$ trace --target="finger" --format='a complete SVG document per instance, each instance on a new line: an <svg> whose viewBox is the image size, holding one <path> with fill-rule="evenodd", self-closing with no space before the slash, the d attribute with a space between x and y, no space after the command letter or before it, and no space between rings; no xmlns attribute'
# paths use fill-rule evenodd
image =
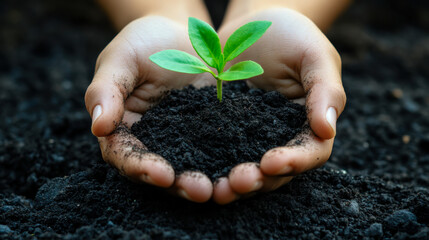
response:
<svg viewBox="0 0 429 240"><path fill-rule="evenodd" d="M228 178L231 190L238 192L242 195L258 191L262 192L266 192L275 190L285 184L289 182L292 178L291 176L287 177L283 177L271 176L264 175L257 163L245 163L239 165L232 170ZM222 186L225 196L228 191L227 186ZM223 185L227 185L224 182Z"/></svg>
<svg viewBox="0 0 429 240"><path fill-rule="evenodd" d="M310 125L316 135L323 139L330 139L334 137L336 133L336 123L337 119L344 109L346 101L346 96L341 81L341 61L337 52L329 42L328 47L314 48L318 50L310 50L306 51L303 57L301 74L303 87L307 94L306 103Z"/></svg>
<svg viewBox="0 0 429 240"><path fill-rule="evenodd" d="M91 116L92 120L92 131L94 135L100 137L109 135L116 127L120 122L124 113L124 103L137 84L138 70L137 63L133 60L137 57L131 48L125 44L117 44L114 40L99 56L94 77L85 94L85 102L87 110Z"/></svg>
<svg viewBox="0 0 429 240"><path fill-rule="evenodd" d="M214 185L213 194L213 200L217 203L222 205L227 204L236 200L240 198L239 194L235 193L233 189L231 187L229 183L229 181L227 177L223 177L218 179Z"/></svg>
<svg viewBox="0 0 429 240"><path fill-rule="evenodd" d="M233 168L230 173L228 177L230 186L235 193L242 194L252 192L260 190L263 186L263 175L259 169L258 163L242 163Z"/></svg>
<svg viewBox="0 0 429 240"><path fill-rule="evenodd" d="M125 125L128 129L131 129L132 125L136 122L137 122L142 118L142 114L137 113L126 110L125 110L123 118L121 123Z"/></svg>
<svg viewBox="0 0 429 240"><path fill-rule="evenodd" d="M282 186L290 181L294 177L276 177L264 176L260 170L257 170L261 173L256 173L253 175L262 175L261 178L246 179L242 179L243 182L249 182L245 185L251 186L254 185L256 181L262 181L262 186L258 188L257 186L258 190L254 190L251 188L247 188L247 191L241 191L240 194L235 192L230 185L230 180L227 178L220 178L216 183L214 187L213 196L213 200L217 203L222 205L227 204L242 198L246 198L250 197L254 195L258 192L267 192L275 190ZM246 175L237 176L233 176L233 178L247 178ZM256 165L250 162L247 166L243 165L242 167L250 167L250 165ZM241 169L236 169L239 171ZM238 180L232 180L237 181Z"/></svg>
<svg viewBox="0 0 429 240"><path fill-rule="evenodd" d="M286 177L273 177L265 175L264 174L263 183L263 188L259 191L264 192L268 192L273 191L290 182L293 178L292 176Z"/></svg>
<svg viewBox="0 0 429 240"><path fill-rule="evenodd" d="M157 186L166 188L171 186L173 184L175 177L174 170L168 162L160 156L154 153L149 152L145 146L136 138L133 136L125 126L121 125L112 134L106 137L99 137L99 141L102 154L104 160L119 170L121 174L126 176L132 180L138 182L145 182Z"/></svg>
<svg viewBox="0 0 429 240"><path fill-rule="evenodd" d="M334 140L332 139L324 140L318 137L309 129L308 129L295 138L295 140L288 145L283 147L278 147L270 150L262 157L260 165L261 171L265 174L271 176L294 176L311 169L319 167L327 161L331 153Z"/></svg>
<svg viewBox="0 0 429 240"><path fill-rule="evenodd" d="M181 174L177 177L173 188L169 190L170 192L188 200L199 203L206 202L211 198L213 190L213 186L211 181L205 174L198 172L193 172L189 171Z"/></svg>

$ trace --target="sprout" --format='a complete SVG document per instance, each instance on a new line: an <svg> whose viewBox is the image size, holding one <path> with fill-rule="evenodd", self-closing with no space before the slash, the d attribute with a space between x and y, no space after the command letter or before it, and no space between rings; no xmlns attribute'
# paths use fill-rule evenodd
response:
<svg viewBox="0 0 429 240"><path fill-rule="evenodd" d="M169 70L183 73L196 74L207 72L211 73L217 81L217 98L222 102L222 85L223 81L232 81L245 79L260 75L264 72L262 68L258 63L249 60L236 63L224 72L225 64L238 56L257 41L266 31L272 23L268 21L256 21L250 22L242 26L233 33L228 39L222 52L219 37L214 29L207 23L196 18L190 17L188 21L189 37L193 47L197 53L208 66L205 65L201 60L194 56L182 51L171 49L158 52L150 56L149 59L156 64L161 67ZM208 67L209 66L217 70L217 75Z"/></svg>

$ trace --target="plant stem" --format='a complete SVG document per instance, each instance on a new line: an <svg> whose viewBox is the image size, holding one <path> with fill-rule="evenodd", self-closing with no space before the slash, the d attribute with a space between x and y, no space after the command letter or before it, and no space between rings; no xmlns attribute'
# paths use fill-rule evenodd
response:
<svg viewBox="0 0 429 240"><path fill-rule="evenodd" d="M220 103L222 100L222 80L218 79L216 79L217 81L217 97L219 100Z"/></svg>

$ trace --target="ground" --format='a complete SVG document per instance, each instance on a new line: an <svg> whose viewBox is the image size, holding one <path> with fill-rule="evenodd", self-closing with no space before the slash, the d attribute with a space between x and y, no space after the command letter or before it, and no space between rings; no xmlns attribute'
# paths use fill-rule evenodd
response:
<svg viewBox="0 0 429 240"><path fill-rule="evenodd" d="M324 167L302 175L275 192L260 195L225 206L218 206L212 203L194 204L171 196L151 187L131 183L102 161L97 142L90 132L91 121L84 107L83 96L92 76L97 55L115 34L102 12L90 1L56 1L52 0L26 1L3 0L0 6L0 112L0 238L21 239L91 239L95 238L150 239L282 239L291 238L306 239L335 238L358 239L366 238L429 239L429 67L429 3L422 0L410 2L395 0L358 0L327 34L340 53L343 61L343 80L348 98L346 110L340 118L332 157Z"/></svg>

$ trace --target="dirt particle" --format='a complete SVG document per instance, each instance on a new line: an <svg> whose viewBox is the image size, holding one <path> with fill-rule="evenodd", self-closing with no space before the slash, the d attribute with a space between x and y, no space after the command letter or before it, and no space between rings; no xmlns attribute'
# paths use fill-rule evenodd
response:
<svg viewBox="0 0 429 240"><path fill-rule="evenodd" d="M396 88L392 90L391 93L393 97L397 99L401 99L403 96L403 91L401 89L397 88Z"/></svg>
<svg viewBox="0 0 429 240"><path fill-rule="evenodd" d="M402 137L402 141L404 144L408 144L410 142L411 138L409 135L403 135Z"/></svg>

